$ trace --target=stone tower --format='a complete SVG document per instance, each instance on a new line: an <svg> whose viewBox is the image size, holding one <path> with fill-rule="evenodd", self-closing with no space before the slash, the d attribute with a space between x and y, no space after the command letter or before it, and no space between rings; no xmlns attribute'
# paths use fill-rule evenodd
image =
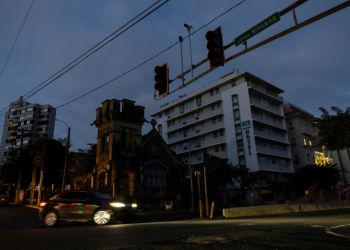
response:
<svg viewBox="0 0 350 250"><path fill-rule="evenodd" d="M142 153L141 149L142 139L142 127L144 120L144 107L140 106L135 106L135 102L130 100L124 99L121 101L113 99L102 102L102 107L96 108L96 119L94 123L98 129L96 166L94 170L95 183L94 184L95 189L122 198L134 196L140 186L139 175L140 167L142 164Z"/></svg>

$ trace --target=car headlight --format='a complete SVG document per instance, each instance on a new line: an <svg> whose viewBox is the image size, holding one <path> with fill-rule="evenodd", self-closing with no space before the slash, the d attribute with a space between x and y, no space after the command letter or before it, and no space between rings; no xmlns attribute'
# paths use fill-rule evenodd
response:
<svg viewBox="0 0 350 250"><path fill-rule="evenodd" d="M132 207L135 208L137 208L137 204L136 203L132 203Z"/></svg>
<svg viewBox="0 0 350 250"><path fill-rule="evenodd" d="M125 207L125 204L123 203L116 202L114 203L110 203L111 206L116 207Z"/></svg>

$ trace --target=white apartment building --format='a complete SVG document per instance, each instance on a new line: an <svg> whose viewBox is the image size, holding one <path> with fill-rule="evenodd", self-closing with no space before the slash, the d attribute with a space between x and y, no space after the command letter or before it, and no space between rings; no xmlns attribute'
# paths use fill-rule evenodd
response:
<svg viewBox="0 0 350 250"><path fill-rule="evenodd" d="M290 151L290 147L283 108L283 98L279 95L283 90L247 72L239 73L231 73L216 81L164 105L152 116L156 119L159 133L172 149L187 163L195 164L202 163L203 150L206 149L209 154L228 159L233 165L244 164L252 171L266 171L272 179L286 179L289 174L294 173L293 163ZM195 147L200 142L200 148Z"/></svg>
<svg viewBox="0 0 350 250"><path fill-rule="evenodd" d="M288 134L291 145L291 152L293 159L294 169L296 170L309 164L318 164L333 163L333 157L331 152L326 150L323 146L317 144L317 142L313 141L311 137L315 136L315 131L311 125L311 121L314 117L313 115L291 103L285 103L283 107L288 129ZM303 146L309 146L314 147L309 149Z"/></svg>
<svg viewBox="0 0 350 250"><path fill-rule="evenodd" d="M1 166L3 161L6 161L6 157L9 151L14 148L19 148L21 144L21 134L20 130L24 129L23 138L23 146L35 142L39 138L43 137L46 138L53 139L55 121L56 109L49 105L32 104L25 101L20 96L19 100L11 103L8 110L5 115L4 125L3 130L0 148L0 164Z"/></svg>

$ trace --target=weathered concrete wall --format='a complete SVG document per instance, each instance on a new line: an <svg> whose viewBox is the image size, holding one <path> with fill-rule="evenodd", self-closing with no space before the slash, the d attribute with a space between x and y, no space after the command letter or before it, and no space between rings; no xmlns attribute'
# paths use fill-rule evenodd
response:
<svg viewBox="0 0 350 250"><path fill-rule="evenodd" d="M266 205L246 207L239 207L223 209L223 216L226 218L238 217L247 216L254 216L272 214L294 213L301 212L307 212L325 210L339 209L350 208L350 200L346 200L344 201L331 201L320 203L308 203L294 204L286 205L288 204L270 205Z"/></svg>

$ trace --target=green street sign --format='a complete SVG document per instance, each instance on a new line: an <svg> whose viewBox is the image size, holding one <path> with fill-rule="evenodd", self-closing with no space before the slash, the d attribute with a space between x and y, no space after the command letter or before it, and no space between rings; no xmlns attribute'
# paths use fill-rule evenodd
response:
<svg viewBox="0 0 350 250"><path fill-rule="evenodd" d="M237 46L242 43L259 33L277 22L281 20L280 19L279 12L276 12L261 22L251 28L247 31L242 34L236 38L235 39L235 45Z"/></svg>

